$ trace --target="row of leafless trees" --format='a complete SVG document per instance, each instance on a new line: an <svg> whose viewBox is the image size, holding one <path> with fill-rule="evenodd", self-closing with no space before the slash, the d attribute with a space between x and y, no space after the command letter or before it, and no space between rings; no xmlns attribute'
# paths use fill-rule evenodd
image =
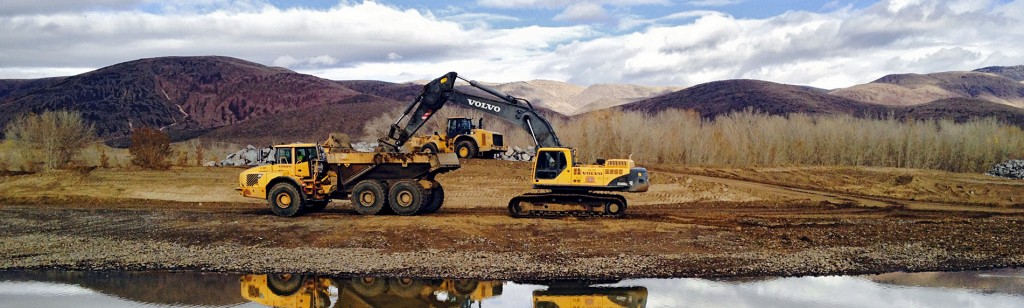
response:
<svg viewBox="0 0 1024 308"><path fill-rule="evenodd" d="M578 148L582 159L630 157L640 162L673 163L722 166L781 165L835 165L922 168L964 172L986 171L995 164L1006 160L1024 158L1024 133L1019 127L1003 124L991 118L974 120L964 123L942 120L865 119L848 116L813 116L798 114L779 116L760 114L748 111L734 113L712 119L703 119L695 113L681 110L669 110L654 114L631 112L598 112L555 124L564 143Z"/></svg>

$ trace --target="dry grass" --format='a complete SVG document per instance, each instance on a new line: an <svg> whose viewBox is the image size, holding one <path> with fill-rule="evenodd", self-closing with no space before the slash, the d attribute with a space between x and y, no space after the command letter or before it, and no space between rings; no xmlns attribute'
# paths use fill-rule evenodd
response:
<svg viewBox="0 0 1024 308"><path fill-rule="evenodd" d="M812 165L874 166L934 169L961 172L980 172L1003 160L1024 158L1024 133L1019 127L1002 124L993 119L979 119L963 123L945 120L933 121L904 121L893 119L866 119L847 116L831 116L817 117L797 114L785 116L775 116L746 112L732 113L712 120L702 119L693 112L670 110L653 115L634 112L596 112L569 121L555 123L563 142L579 149L580 159L591 161L597 158L630 157L640 162L725 166L771 165L775 166Z"/></svg>

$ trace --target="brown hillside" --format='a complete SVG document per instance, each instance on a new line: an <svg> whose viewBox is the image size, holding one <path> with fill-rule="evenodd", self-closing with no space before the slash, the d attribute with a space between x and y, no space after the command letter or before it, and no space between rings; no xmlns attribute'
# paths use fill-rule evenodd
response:
<svg viewBox="0 0 1024 308"><path fill-rule="evenodd" d="M921 105L896 108L894 114L901 118L916 119L948 119L957 122L965 122L972 119L987 118L994 118L1003 123L1011 124L1024 127L1024 109L1017 108L980 99L964 98L948 98Z"/></svg>
<svg viewBox="0 0 1024 308"><path fill-rule="evenodd" d="M245 121L213 130L202 136L207 139L243 144L266 145L296 142L319 142L325 140L330 133L345 133L351 135L353 142L362 135L365 122L401 106L406 106L408 102L400 102L372 95L360 94L329 104L285 111L261 117L252 118Z"/></svg>
<svg viewBox="0 0 1024 308"><path fill-rule="evenodd" d="M928 74L899 74L887 75L871 83L890 84L913 90L914 93L935 93L942 96L955 95L954 97L975 98L1008 105L1024 109L1024 85L1012 79L990 73L968 72L944 72ZM917 103L924 103L923 98L911 96L908 100L918 99ZM884 101L868 101L868 102L884 104ZM899 104L900 105L911 105L915 103Z"/></svg>
<svg viewBox="0 0 1024 308"><path fill-rule="evenodd" d="M13 90L0 105L0 125L5 124L14 115L58 109L80 110L88 121L95 124L99 135L104 138L125 137L132 127L142 125L161 128L169 132L213 128L237 123L250 118L336 102L360 94L336 82L228 57L163 57L131 61L99 69L94 71L49 82L39 82L38 87L28 90L28 84L14 82Z"/></svg>
<svg viewBox="0 0 1024 308"><path fill-rule="evenodd" d="M1019 82L1024 81L1024 65L1017 65L1015 66L992 66L974 70L975 72L990 73L1002 76Z"/></svg>
<svg viewBox="0 0 1024 308"><path fill-rule="evenodd" d="M624 105L624 110L634 110L652 113L671 108L694 110L704 117L712 117L746 109L769 114L805 113L810 114L848 114L858 116L882 116L889 110L884 106L861 102L846 98L829 95L819 89L754 80L726 80L701 84L679 91Z"/></svg>
<svg viewBox="0 0 1024 308"><path fill-rule="evenodd" d="M885 83L867 83L846 88L834 90L829 94L855 100L885 105L898 106L907 106L918 105L942 99L960 97L959 95L943 89L937 86L922 86L914 88L906 87L898 85Z"/></svg>

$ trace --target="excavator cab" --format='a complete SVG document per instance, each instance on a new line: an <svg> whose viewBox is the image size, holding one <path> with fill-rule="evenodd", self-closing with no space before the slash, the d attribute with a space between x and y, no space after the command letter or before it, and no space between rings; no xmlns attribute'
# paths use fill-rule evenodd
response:
<svg viewBox="0 0 1024 308"><path fill-rule="evenodd" d="M535 174L536 182L539 183L543 180L555 180L565 170L568 165L568 162L564 151L562 151L555 149L541 149L538 154L535 167Z"/></svg>

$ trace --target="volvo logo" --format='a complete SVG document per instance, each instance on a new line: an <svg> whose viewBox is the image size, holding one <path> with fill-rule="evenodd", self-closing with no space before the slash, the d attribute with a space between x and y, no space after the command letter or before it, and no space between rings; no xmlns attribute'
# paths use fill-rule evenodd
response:
<svg viewBox="0 0 1024 308"><path fill-rule="evenodd" d="M501 107L494 105L478 101L472 99L468 99L468 101L470 105L481 109L490 110L495 112L499 112L501 111Z"/></svg>

